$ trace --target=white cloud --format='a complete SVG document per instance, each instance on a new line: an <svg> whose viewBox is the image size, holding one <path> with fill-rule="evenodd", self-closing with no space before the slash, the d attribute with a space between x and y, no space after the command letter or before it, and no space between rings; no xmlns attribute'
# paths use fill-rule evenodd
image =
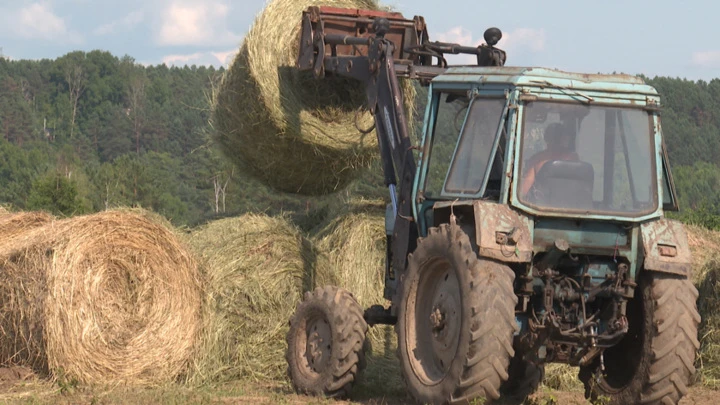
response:
<svg viewBox="0 0 720 405"><path fill-rule="evenodd" d="M160 29L157 35L157 44L178 46L189 45L236 45L241 37L227 29L226 19L230 8L221 2L210 0L198 1L174 0L162 11Z"/></svg>
<svg viewBox="0 0 720 405"><path fill-rule="evenodd" d="M107 24L100 26L92 31L96 35L106 35L114 33L120 29L129 29L134 27L140 23L144 20L144 12L140 10L129 13L121 19L113 21Z"/></svg>
<svg viewBox="0 0 720 405"><path fill-rule="evenodd" d="M193 64L190 62L199 60L203 58L207 54L199 52L198 53L188 54L183 55L181 54L167 55L162 58L162 63L169 65L179 65L181 66L187 64Z"/></svg>
<svg viewBox="0 0 720 405"><path fill-rule="evenodd" d="M223 66L227 66L231 64L238 52L237 48L229 51L215 52L211 52L211 55L215 57Z"/></svg>
<svg viewBox="0 0 720 405"><path fill-rule="evenodd" d="M698 52L694 52L692 55L692 62L693 66L704 68L720 68L720 51L702 51Z"/></svg>
<svg viewBox="0 0 720 405"><path fill-rule="evenodd" d="M497 46L502 49L511 53L519 50L537 53L542 52L545 48L546 37L544 29L522 28L518 28L508 32L503 32L503 36ZM478 33L477 35L461 26L457 26L444 33L435 34L430 40L444 42L455 43L466 46L478 46L484 43L483 33ZM449 64L472 64L476 63L476 57L472 55L446 55Z"/></svg>
<svg viewBox="0 0 720 405"><path fill-rule="evenodd" d="M64 42L77 43L82 42L82 37L76 32L68 28L65 21L54 13L50 4L45 2L36 2L17 9L0 8L0 23L5 31L24 39L37 39L58 42Z"/></svg>
<svg viewBox="0 0 720 405"><path fill-rule="evenodd" d="M454 43L465 46L479 46L482 42L482 40L473 39L473 33L465 28L459 26L452 28L447 32L436 34L430 39L433 41L437 41L441 42ZM476 56L463 54L464 55L447 55L445 56L449 64L475 64L477 60Z"/></svg>
<svg viewBox="0 0 720 405"><path fill-rule="evenodd" d="M544 29L518 28L509 32L503 33L503 37L497 45L502 49L506 49L510 50L523 49L535 52L542 52L545 48L546 37Z"/></svg>
<svg viewBox="0 0 720 405"><path fill-rule="evenodd" d="M436 34L434 38L430 38L433 40L436 40L440 42L455 43L462 45L469 46L477 46L481 44L477 41L473 42L473 36L472 32L460 26L449 29L449 31L442 33Z"/></svg>
<svg viewBox="0 0 720 405"><path fill-rule="evenodd" d="M209 65L218 67L222 66L227 67L232 61L237 53L237 50L231 50L229 51L207 52L198 52L190 54L175 54L167 55L162 58L162 63L163 63L169 66L200 65L210 66Z"/></svg>

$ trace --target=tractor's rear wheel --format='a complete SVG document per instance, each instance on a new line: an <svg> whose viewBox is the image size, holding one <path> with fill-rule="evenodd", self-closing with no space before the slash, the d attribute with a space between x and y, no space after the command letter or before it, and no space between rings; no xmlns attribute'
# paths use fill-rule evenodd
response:
<svg viewBox="0 0 720 405"><path fill-rule="evenodd" d="M288 374L296 391L305 394L340 398L348 396L356 379L364 364L364 354L363 347L368 327L363 317L363 311L359 304L349 292L340 288L329 286L315 289L312 293L307 292L290 321L290 329L288 333L286 358L288 365Z"/></svg>
<svg viewBox="0 0 720 405"><path fill-rule="evenodd" d="M688 385L693 381L695 372L694 361L696 351L699 347L697 332L700 317L696 305L698 293L690 280L678 276L647 272L642 277L634 298L628 302L627 310L629 330L625 337L615 346L604 351L605 372L601 371L599 358L591 366L580 368L580 378L585 386L587 398L595 402L607 402L620 405L641 404L677 404L686 393Z"/></svg>
<svg viewBox="0 0 720 405"><path fill-rule="evenodd" d="M545 373L544 365L540 364L524 359L520 352L516 354L511 361L509 368L509 378L501 387L501 396L504 404L520 404L524 403L528 396L536 392L544 377Z"/></svg>
<svg viewBox="0 0 720 405"><path fill-rule="evenodd" d="M457 226L445 224L431 229L428 236L420 240L416 250L409 258L408 268L401 283L401 300L396 328L398 335L398 351L404 378L411 395L421 403L441 404L465 402L474 398L498 399L500 386L508 377L508 367L514 352L512 345L516 325L514 311L518 299L513 291L514 272L505 265L492 261L478 258L474 252L468 235Z"/></svg>

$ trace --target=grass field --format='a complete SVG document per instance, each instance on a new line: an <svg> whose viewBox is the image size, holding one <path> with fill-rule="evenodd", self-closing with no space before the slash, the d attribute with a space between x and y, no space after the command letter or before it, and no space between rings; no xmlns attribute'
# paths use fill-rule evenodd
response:
<svg viewBox="0 0 720 405"><path fill-rule="evenodd" d="M198 388L189 388L177 385L140 389L124 389L120 387L100 389L81 388L43 383L26 382L3 387L3 392L0 396L0 403L5 404L109 404L150 404L169 405L192 404L297 404L301 405L326 404L398 405L414 403L405 397L396 395L368 397L361 392L355 392L351 401L340 401L296 395L287 385L267 385L249 382L235 382ZM525 405L559 405L588 404L581 391L559 391L546 388L542 388L526 401ZM715 404L717 392L703 387L694 387L680 403L682 405L706 405Z"/></svg>

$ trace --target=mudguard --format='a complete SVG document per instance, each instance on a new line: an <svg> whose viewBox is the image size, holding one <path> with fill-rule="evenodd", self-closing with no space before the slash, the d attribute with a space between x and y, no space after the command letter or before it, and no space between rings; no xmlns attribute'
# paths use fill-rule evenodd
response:
<svg viewBox="0 0 720 405"><path fill-rule="evenodd" d="M641 225L641 233L643 248L643 255L644 261L643 266L644 270L680 275L687 277L691 275L692 269L692 257L688 241L687 232L681 222L664 218L654 221L645 223Z"/></svg>
<svg viewBox="0 0 720 405"><path fill-rule="evenodd" d="M531 262L533 248L529 222L528 218L516 212L506 205L484 201L474 201L473 203L478 250L478 255L504 262L519 263Z"/></svg>

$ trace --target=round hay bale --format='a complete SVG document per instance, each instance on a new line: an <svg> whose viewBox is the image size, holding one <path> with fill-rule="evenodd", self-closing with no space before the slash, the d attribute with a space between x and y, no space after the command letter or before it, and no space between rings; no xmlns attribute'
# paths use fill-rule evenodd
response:
<svg viewBox="0 0 720 405"><path fill-rule="evenodd" d="M704 273L707 269L707 263L712 261L720 250L720 232L711 230L697 225L685 224L689 244L692 256L693 273L692 278L694 284L698 285L704 277Z"/></svg>
<svg viewBox="0 0 720 405"><path fill-rule="evenodd" d="M205 275L206 287L203 334L189 380L195 383L242 378L261 380L283 379L287 368L284 358L288 322L304 291L313 285L313 256L307 240L285 219L253 214L247 214L239 217L217 220L192 232L188 241L202 259Z"/></svg>
<svg viewBox="0 0 720 405"><path fill-rule="evenodd" d="M701 346L698 353L697 363L703 384L715 388L720 387L720 262L720 252L713 252L700 267L696 269L696 284L699 293L698 304L698 309L702 318L699 333Z"/></svg>
<svg viewBox="0 0 720 405"><path fill-rule="evenodd" d="M340 77L327 77L321 80L315 79L310 71L299 71L296 67L302 13L307 7L320 5L351 8L379 9L375 0L271 0L251 28L236 58L225 74L215 97L212 118L214 137L227 157L243 169L276 189L287 192L314 195L327 194L343 187L377 155L377 139L375 133L363 134L357 128L367 129L373 125L373 118L370 113L360 111L366 100L364 87L359 81ZM416 91L409 81L403 81L407 113L413 112Z"/></svg>
<svg viewBox="0 0 720 405"><path fill-rule="evenodd" d="M152 384L172 381L186 371L200 324L201 287L196 264L185 248L167 228L149 220L147 216L133 212L111 211L97 214L50 222L31 230L26 237L0 249L0 266L4 279L0 284L2 335L0 339L0 363L29 365L36 371L51 377L88 383Z"/></svg>
<svg viewBox="0 0 720 405"><path fill-rule="evenodd" d="M335 285L348 289L363 307L368 307L375 304L386 304L383 297L385 248L386 238L385 233L384 210L379 209L375 211L356 211L336 217L313 237L319 253L318 264L318 282Z"/></svg>
<svg viewBox="0 0 720 405"><path fill-rule="evenodd" d="M339 215L312 237L318 250L317 281L319 285L327 284L340 286L350 291L364 308L379 304L387 306L387 301L383 298L384 286L384 271L386 243L384 212L385 204L380 202L355 202L348 203L350 211ZM400 370L400 366L396 356L397 343L396 336L392 326L376 326L369 329L366 342L368 346L366 353L368 370L364 375L362 384L364 390L381 394L400 393L404 390Z"/></svg>
<svg viewBox="0 0 720 405"><path fill-rule="evenodd" d="M53 216L44 212L24 212L12 213L0 207L0 236L3 244L9 243L10 240L30 230L43 225L53 220Z"/></svg>

